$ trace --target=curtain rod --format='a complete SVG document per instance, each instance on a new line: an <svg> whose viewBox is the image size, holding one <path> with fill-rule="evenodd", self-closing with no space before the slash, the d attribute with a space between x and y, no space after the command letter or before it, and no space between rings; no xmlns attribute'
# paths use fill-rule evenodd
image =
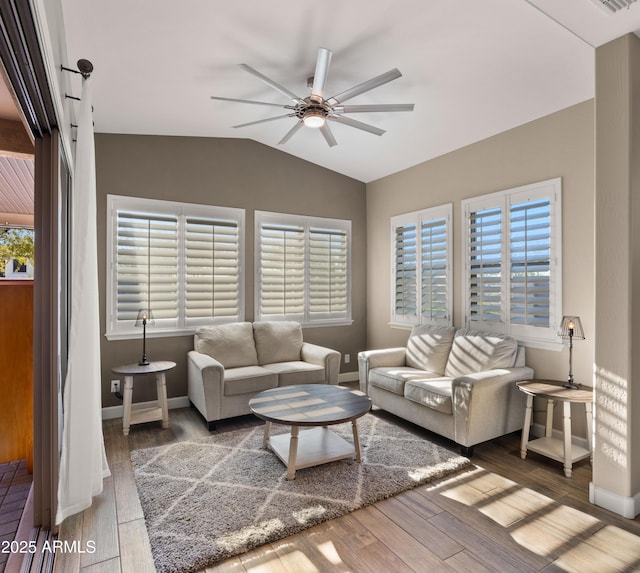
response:
<svg viewBox="0 0 640 573"><path fill-rule="evenodd" d="M77 63L78 70L66 67L61 65L61 70L68 71L74 73L81 74L85 79L89 77L94 69L92 64L89 60L85 59L79 59Z"/></svg>

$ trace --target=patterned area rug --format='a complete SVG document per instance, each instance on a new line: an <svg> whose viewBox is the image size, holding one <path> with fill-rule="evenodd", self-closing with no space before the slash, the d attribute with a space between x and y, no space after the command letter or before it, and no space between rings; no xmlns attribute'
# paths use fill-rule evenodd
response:
<svg viewBox="0 0 640 573"><path fill-rule="evenodd" d="M296 480L286 480L286 469L273 453L261 448L264 425L217 434L206 438L131 452L134 473L158 573L185 573L201 570L217 562L294 533L459 470L470 463L468 459L428 441L371 414L358 419L362 451L362 464L345 460L296 471ZM352 442L351 423L332 426L334 432ZM272 435L289 430L274 425Z"/></svg>

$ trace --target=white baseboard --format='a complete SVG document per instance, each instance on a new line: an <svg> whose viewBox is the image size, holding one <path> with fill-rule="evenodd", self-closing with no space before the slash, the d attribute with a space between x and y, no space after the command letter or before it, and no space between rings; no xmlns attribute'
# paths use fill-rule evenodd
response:
<svg viewBox="0 0 640 573"><path fill-rule="evenodd" d="M627 497L619 495L599 487L595 486L593 482L589 483L589 500L591 503L604 508L626 518L633 519L640 514L640 492L631 497Z"/></svg>
<svg viewBox="0 0 640 573"><path fill-rule="evenodd" d="M123 418L123 405L118 406L106 407L102 408L102 419L104 420L118 418ZM189 407L189 400L188 396L184 396L180 397L168 398L168 408L171 409ZM135 406L142 408L153 407L158 403L155 401L135 403Z"/></svg>
<svg viewBox="0 0 640 573"><path fill-rule="evenodd" d="M354 371L352 372L347 372L339 374L338 379L338 383L357 381L359 380L359 373L358 371Z"/></svg>

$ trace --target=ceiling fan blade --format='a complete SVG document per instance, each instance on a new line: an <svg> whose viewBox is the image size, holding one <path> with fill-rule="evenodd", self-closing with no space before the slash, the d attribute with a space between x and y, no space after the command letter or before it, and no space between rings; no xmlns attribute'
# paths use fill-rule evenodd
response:
<svg viewBox="0 0 640 573"><path fill-rule="evenodd" d="M285 135L278 143L280 145L285 144L304 124L303 120L299 120Z"/></svg>
<svg viewBox="0 0 640 573"><path fill-rule="evenodd" d="M350 118L338 115L333 115L328 118L332 121L334 121L374 134L380 136L384 134L385 130L370 125Z"/></svg>
<svg viewBox="0 0 640 573"><path fill-rule="evenodd" d="M255 125L271 121L288 117L291 117L295 114L284 114L286 115L282 115L264 119L250 122L232 126L232 127L237 128L245 127L248 126Z"/></svg>
<svg viewBox="0 0 640 573"><path fill-rule="evenodd" d="M330 50L323 48L319 48L317 59L311 95L322 99L325 85L328 74L332 53Z"/></svg>
<svg viewBox="0 0 640 573"><path fill-rule="evenodd" d="M282 108L286 108L287 106L280 104L265 102L232 98L228 98L215 96L209 96L214 100L224 101L238 103L242 103L259 105L279 107Z"/></svg>
<svg viewBox="0 0 640 573"><path fill-rule="evenodd" d="M246 64L239 64L239 67L257 77L274 89L287 97L297 104L303 100L292 92L283 86L272 80L266 76Z"/></svg>
<svg viewBox="0 0 640 573"><path fill-rule="evenodd" d="M327 102L331 105L343 102L356 96L394 80L402 76L401 72L396 68L391 70L355 86L339 94L328 99Z"/></svg>
<svg viewBox="0 0 640 573"><path fill-rule="evenodd" d="M376 112L398 112L413 111L414 107L414 104L374 104L370 105L356 105L336 106L332 107L332 111L340 114L347 113Z"/></svg>
<svg viewBox="0 0 640 573"><path fill-rule="evenodd" d="M331 131L327 122L326 122L319 128L327 143L330 148L338 144L334 137L332 131Z"/></svg>

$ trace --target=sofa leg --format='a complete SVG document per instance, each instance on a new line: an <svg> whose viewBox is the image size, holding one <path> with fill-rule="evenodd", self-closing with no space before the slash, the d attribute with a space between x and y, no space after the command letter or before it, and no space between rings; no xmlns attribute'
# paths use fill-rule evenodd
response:
<svg viewBox="0 0 640 573"><path fill-rule="evenodd" d="M216 430L216 422L214 421L207 421L207 427L209 432Z"/></svg>
<svg viewBox="0 0 640 573"><path fill-rule="evenodd" d="M473 446L461 446L461 451L462 455L469 458L473 456Z"/></svg>

